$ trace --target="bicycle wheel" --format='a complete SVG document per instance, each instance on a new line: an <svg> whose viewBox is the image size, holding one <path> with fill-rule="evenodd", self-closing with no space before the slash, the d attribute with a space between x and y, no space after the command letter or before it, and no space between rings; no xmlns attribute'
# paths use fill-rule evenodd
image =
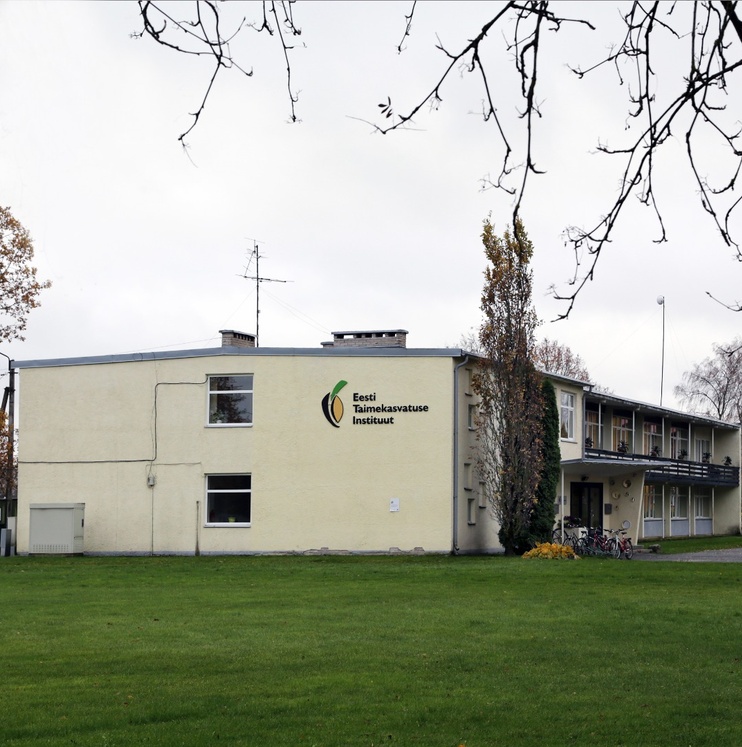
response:
<svg viewBox="0 0 742 747"><path fill-rule="evenodd" d="M619 559L621 555L621 548L620 544L615 537L611 537L607 542L606 548L608 553L616 559Z"/></svg>
<svg viewBox="0 0 742 747"><path fill-rule="evenodd" d="M631 539L627 538L624 545L624 557L628 560L632 559L634 554L634 550L633 545Z"/></svg>
<svg viewBox="0 0 742 747"><path fill-rule="evenodd" d="M560 545L564 544L564 536L563 538L561 527L558 527L553 530L552 537L552 542Z"/></svg>

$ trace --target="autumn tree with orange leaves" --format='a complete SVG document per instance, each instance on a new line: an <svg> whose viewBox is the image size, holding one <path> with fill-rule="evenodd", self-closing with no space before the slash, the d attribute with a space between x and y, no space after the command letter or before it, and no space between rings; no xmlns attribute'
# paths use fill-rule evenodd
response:
<svg viewBox="0 0 742 747"><path fill-rule="evenodd" d="M48 281L41 282L37 278L37 271L33 264L34 252L32 240L26 228L14 218L8 207L0 207L0 340L24 339L23 334L26 328L28 313L39 305L38 295L52 284Z"/></svg>

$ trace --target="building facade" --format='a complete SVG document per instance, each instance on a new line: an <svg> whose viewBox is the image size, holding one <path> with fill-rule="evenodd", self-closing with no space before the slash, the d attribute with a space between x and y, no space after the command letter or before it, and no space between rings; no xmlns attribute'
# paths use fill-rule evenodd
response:
<svg viewBox="0 0 742 747"><path fill-rule="evenodd" d="M413 553L489 553L499 551L498 527L477 474L477 399L471 383L479 359L461 349L409 349L404 330L338 332L319 348L257 348L252 335L225 329L221 347L172 352L16 362L20 372L18 509L12 524L18 554L50 552L69 545L54 537L52 516L79 517L76 533L68 542L90 554ZM558 524L576 519L587 527L628 528L635 539L738 533L740 526L740 427L598 393L586 382L549 374L556 389L561 427L562 475L555 501Z"/></svg>
<svg viewBox="0 0 742 747"><path fill-rule="evenodd" d="M221 348L152 354L20 362L20 424L18 513L16 524L17 552L33 552L33 506L84 504L84 545L86 553L158 554L308 552L490 552L497 548L496 529L475 481L472 376L473 360L462 350L407 348L404 329L378 332L340 332L318 349L255 348L252 336L224 330Z"/></svg>
<svg viewBox="0 0 742 747"><path fill-rule="evenodd" d="M739 533L742 508L739 475L740 453L740 429L738 425L646 404L595 391L589 384L566 378L551 376L556 389L561 421L562 485L558 501L559 521L575 518L584 526L618 529L627 521L631 536L639 540Z"/></svg>

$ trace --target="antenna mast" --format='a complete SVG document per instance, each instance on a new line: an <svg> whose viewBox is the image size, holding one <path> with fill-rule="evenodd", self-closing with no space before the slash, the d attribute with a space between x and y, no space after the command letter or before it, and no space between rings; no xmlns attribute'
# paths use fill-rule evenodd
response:
<svg viewBox="0 0 742 747"><path fill-rule="evenodd" d="M260 311L259 292L260 282L272 282L285 283L289 281L285 280L261 277L259 270L259 261L261 257L257 241L253 240L254 245L250 257L247 268L245 272L246 273L254 257L255 260L255 276L242 275L244 278L254 280L256 284L256 335L255 347L259 347L259 317Z"/></svg>

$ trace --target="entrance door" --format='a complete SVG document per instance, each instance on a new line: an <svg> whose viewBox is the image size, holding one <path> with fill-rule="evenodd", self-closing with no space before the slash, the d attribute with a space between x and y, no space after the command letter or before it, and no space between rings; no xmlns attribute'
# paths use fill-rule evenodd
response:
<svg viewBox="0 0 742 747"><path fill-rule="evenodd" d="M570 516L579 518L583 526L591 528L603 528L603 483L573 482L570 489L571 495Z"/></svg>

